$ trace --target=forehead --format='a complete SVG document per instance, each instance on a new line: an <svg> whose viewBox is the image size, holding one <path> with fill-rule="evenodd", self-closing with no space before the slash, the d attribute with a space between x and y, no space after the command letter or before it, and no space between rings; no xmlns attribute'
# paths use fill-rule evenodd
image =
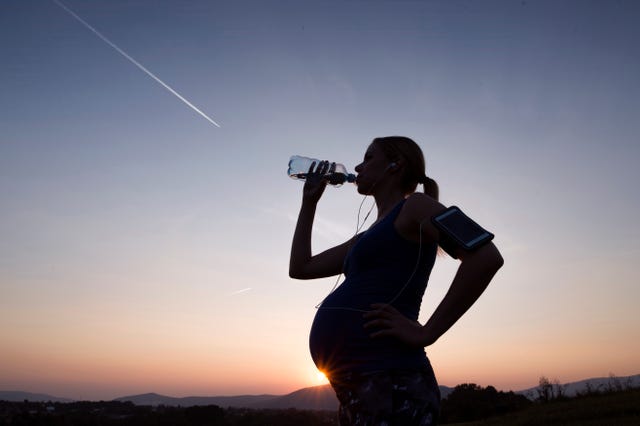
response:
<svg viewBox="0 0 640 426"><path fill-rule="evenodd" d="M383 151L382 150L378 145L377 143L373 142L368 146L368 147L365 153L365 155L375 156L376 155L384 155Z"/></svg>
<svg viewBox="0 0 640 426"><path fill-rule="evenodd" d="M385 160L392 158L386 150L382 147L380 142L373 141L369 146L366 151L365 156L376 158L381 158Z"/></svg>

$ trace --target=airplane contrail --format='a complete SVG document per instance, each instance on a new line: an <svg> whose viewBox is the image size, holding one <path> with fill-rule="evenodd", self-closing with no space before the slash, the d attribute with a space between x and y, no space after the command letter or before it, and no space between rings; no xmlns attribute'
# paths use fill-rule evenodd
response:
<svg viewBox="0 0 640 426"><path fill-rule="evenodd" d="M247 292L248 291L252 290L252 288L246 288L244 289L238 290L229 294L229 296L232 296Z"/></svg>
<svg viewBox="0 0 640 426"><path fill-rule="evenodd" d="M116 45L80 17L65 5L58 0L51 0L68 13L106 43L131 62L148 75L192 109L208 121L219 128L222 127L203 112L165 83L159 78Z"/></svg>

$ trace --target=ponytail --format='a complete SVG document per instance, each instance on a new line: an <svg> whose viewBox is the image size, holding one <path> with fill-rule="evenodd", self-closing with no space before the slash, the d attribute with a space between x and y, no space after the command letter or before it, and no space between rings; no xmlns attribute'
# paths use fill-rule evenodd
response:
<svg viewBox="0 0 640 426"><path fill-rule="evenodd" d="M433 179L429 177L425 176L422 183L424 189L424 193L428 195L437 201L438 201L439 197L439 187L436 181Z"/></svg>

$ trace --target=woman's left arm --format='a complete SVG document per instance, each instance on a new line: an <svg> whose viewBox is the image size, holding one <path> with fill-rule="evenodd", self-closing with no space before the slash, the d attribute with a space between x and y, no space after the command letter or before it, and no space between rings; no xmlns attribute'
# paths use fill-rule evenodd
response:
<svg viewBox="0 0 640 426"><path fill-rule="evenodd" d="M460 253L461 262L453 281L447 293L422 329L421 346L427 346L432 344L441 336L471 307L484 291L496 273L503 265L504 261L494 243L489 243L470 253Z"/></svg>
<svg viewBox="0 0 640 426"><path fill-rule="evenodd" d="M475 250L470 252L460 249L455 253L461 261L458 270L448 291L443 299L424 326L404 316L392 306L385 304L374 304L371 311L363 314L366 321L365 327L373 338L380 337L394 337L409 345L425 347L432 344L441 336L471 307L484 291L496 273L504 263L503 259L495 245L490 242ZM423 237L437 238L438 232L429 220L425 220L424 214L408 211L409 215L420 220ZM441 208L429 201L426 211L430 213L428 219ZM417 204L425 204L419 200Z"/></svg>

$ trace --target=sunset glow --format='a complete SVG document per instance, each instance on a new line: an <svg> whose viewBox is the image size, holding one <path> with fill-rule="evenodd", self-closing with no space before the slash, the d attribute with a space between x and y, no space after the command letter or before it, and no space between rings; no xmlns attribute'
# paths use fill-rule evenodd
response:
<svg viewBox="0 0 640 426"><path fill-rule="evenodd" d="M316 383L319 385L328 383L328 380L325 374L321 371L317 371L316 374Z"/></svg>

